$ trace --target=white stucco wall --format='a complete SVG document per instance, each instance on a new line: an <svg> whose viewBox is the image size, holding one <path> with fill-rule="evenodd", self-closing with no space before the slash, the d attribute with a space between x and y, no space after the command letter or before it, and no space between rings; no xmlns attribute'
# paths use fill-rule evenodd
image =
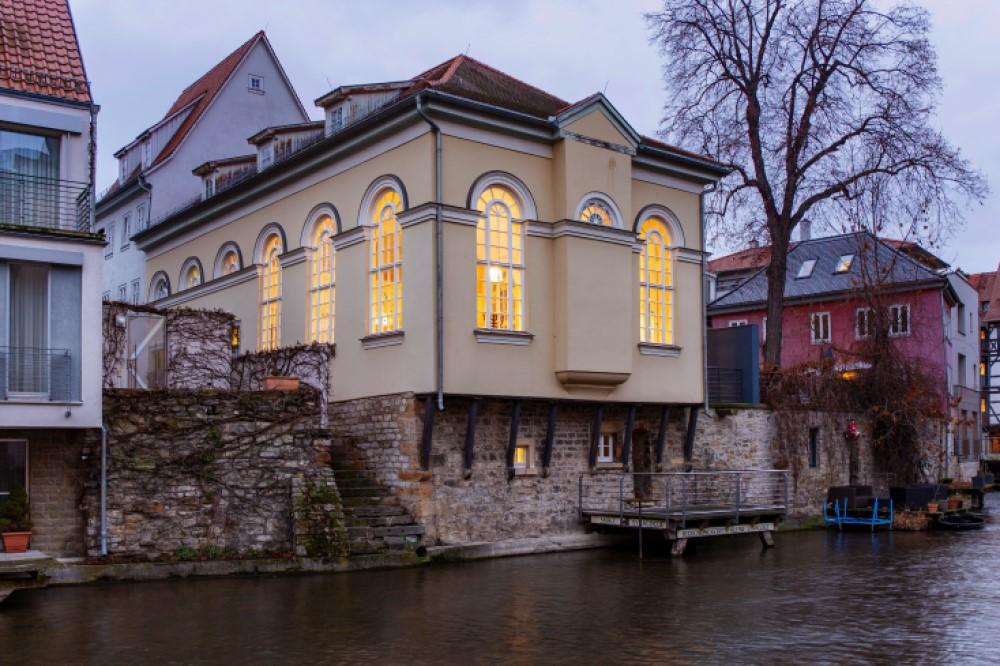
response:
<svg viewBox="0 0 1000 666"><path fill-rule="evenodd" d="M148 285L145 278L146 256L131 243L124 250L122 244L122 223L126 213L132 218L135 232L138 206L147 205L149 223L154 223L170 212L198 198L202 191L201 179L192 174L192 170L206 161L254 152L254 147L247 143L247 138L269 126L305 122L310 120L301 110L294 92L285 82L278 65L263 42L259 41L236 70L231 78L172 156L145 173L145 178L152 190L151 198L141 191L118 203L113 208L102 210L96 224L100 230L114 224L115 239L113 254L107 257L102 291L108 293L112 299L117 299L119 286L126 285L126 300L132 300L132 281L139 280L139 303L147 301ZM249 92L248 78L251 73L264 78L264 94ZM176 275L170 275L171 287L175 287Z"/></svg>

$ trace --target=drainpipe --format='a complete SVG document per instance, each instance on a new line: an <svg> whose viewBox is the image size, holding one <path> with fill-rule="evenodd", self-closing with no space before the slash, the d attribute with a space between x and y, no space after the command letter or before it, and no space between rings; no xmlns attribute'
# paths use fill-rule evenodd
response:
<svg viewBox="0 0 1000 666"><path fill-rule="evenodd" d="M107 540L107 429L102 421L101 432L100 477L100 552L102 557L106 557L108 553Z"/></svg>
<svg viewBox="0 0 1000 666"><path fill-rule="evenodd" d="M708 294L706 289L707 257L706 245L707 237L705 218L705 197L717 189L718 184L714 183L701 191L699 202L699 212L701 228L701 263L702 269L701 286L703 313L702 357L703 363L703 412L709 417L708 367L707 340L708 329L707 322L707 312Z"/></svg>
<svg viewBox="0 0 1000 666"><path fill-rule="evenodd" d="M96 144L96 130L97 114L100 107L92 103L90 106L90 125L89 148L89 187L90 191L89 198L88 232L94 232L96 209L96 161L97 157Z"/></svg>
<svg viewBox="0 0 1000 666"><path fill-rule="evenodd" d="M434 136L435 200L435 297L436 307L435 330L436 354L436 387L437 407L439 411L444 411L444 347L443 324L443 240L442 202L443 198L442 167L442 141L440 127L425 113L422 96L416 96L416 111L430 127Z"/></svg>

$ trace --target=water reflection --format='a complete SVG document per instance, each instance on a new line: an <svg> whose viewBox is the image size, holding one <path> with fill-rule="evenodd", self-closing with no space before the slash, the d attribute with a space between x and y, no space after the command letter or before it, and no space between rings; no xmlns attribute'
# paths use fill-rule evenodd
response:
<svg viewBox="0 0 1000 666"><path fill-rule="evenodd" d="M429 568L344 575L206 580L59 588L14 595L0 612L0 663L369 663L488 663L702 662L717 663L972 663L996 656L1000 617L995 599L1000 590L996 574L1000 561L1000 524L975 533L862 533L815 532L778 535L778 548L762 553L755 537L696 543L684 560L649 556L640 563L634 551L596 551L508 559Z"/></svg>

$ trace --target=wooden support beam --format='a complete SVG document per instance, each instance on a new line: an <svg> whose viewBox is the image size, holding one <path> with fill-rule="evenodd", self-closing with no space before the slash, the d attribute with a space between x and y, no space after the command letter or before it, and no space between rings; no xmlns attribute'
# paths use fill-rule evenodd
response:
<svg viewBox="0 0 1000 666"><path fill-rule="evenodd" d="M762 547L766 549L769 548L773 548L775 544L773 537L773 533L769 531L758 532L762 545Z"/></svg>
<svg viewBox="0 0 1000 666"><path fill-rule="evenodd" d="M467 420L467 427L465 437L463 453L463 458L464 478L470 478L474 459L474 448L476 427L478 412L480 401L478 398L472 398L469 402Z"/></svg>
<svg viewBox="0 0 1000 666"><path fill-rule="evenodd" d="M513 400L508 445L506 453L506 461L509 479L515 476L514 461L515 450L517 443L520 418L521 402L518 400Z"/></svg>
<svg viewBox="0 0 1000 666"><path fill-rule="evenodd" d="M669 407L664 404L661 408L660 420L655 449L655 463L657 471L662 469L669 415Z"/></svg>
<svg viewBox="0 0 1000 666"><path fill-rule="evenodd" d="M603 404L599 404L595 412L594 419L589 456L589 465L592 470L596 467L598 448L600 440L604 406Z"/></svg>
<svg viewBox="0 0 1000 666"><path fill-rule="evenodd" d="M634 426L636 410L636 405L629 405L626 422L623 448L622 455L622 463L625 470L629 470L629 464L632 446L632 438Z"/></svg>
<svg viewBox="0 0 1000 666"><path fill-rule="evenodd" d="M682 556L686 550L688 539L684 538L674 540L671 547L671 555L677 557Z"/></svg>
<svg viewBox="0 0 1000 666"><path fill-rule="evenodd" d="M432 441L435 406L434 396L429 395L425 399L425 404L423 420L423 424L422 439L420 451L420 464L422 469L427 470L430 468L430 464L432 449Z"/></svg>
<svg viewBox="0 0 1000 666"><path fill-rule="evenodd" d="M548 421L542 456L543 476L547 477L549 473L554 445L554 441L556 432L557 412L557 404L554 402L549 405Z"/></svg>
<svg viewBox="0 0 1000 666"><path fill-rule="evenodd" d="M692 459L698 416L701 407L689 407L689 415L687 431L684 444L684 459L685 463L690 463Z"/></svg>

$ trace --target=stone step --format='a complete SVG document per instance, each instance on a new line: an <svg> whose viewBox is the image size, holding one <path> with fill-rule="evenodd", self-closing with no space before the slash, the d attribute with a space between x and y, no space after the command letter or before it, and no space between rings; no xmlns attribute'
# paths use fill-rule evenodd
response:
<svg viewBox="0 0 1000 666"><path fill-rule="evenodd" d="M374 537L374 531L372 527L368 526L347 526L348 537L352 540L359 539L370 539Z"/></svg>
<svg viewBox="0 0 1000 666"><path fill-rule="evenodd" d="M424 533L424 528L419 525L411 525L407 526L398 526L373 528L372 530L374 537L391 537L422 536Z"/></svg>
<svg viewBox="0 0 1000 666"><path fill-rule="evenodd" d="M338 484L339 491L342 499L350 497L377 497L384 498L390 495L389 491L382 487L376 486L354 486L350 485L344 486Z"/></svg>
<svg viewBox="0 0 1000 666"><path fill-rule="evenodd" d="M364 495L342 496L342 504L345 509L349 507L361 507L370 506L374 507L381 506L393 506L399 504L399 500L394 496L386 494L387 495Z"/></svg>
<svg viewBox="0 0 1000 666"><path fill-rule="evenodd" d="M386 549L388 545L381 540L359 539L352 539L349 544L351 555L372 554L377 553Z"/></svg>
<svg viewBox="0 0 1000 666"><path fill-rule="evenodd" d="M373 505L357 505L344 508L345 517L358 518L401 516L406 515L405 508L397 504Z"/></svg>

